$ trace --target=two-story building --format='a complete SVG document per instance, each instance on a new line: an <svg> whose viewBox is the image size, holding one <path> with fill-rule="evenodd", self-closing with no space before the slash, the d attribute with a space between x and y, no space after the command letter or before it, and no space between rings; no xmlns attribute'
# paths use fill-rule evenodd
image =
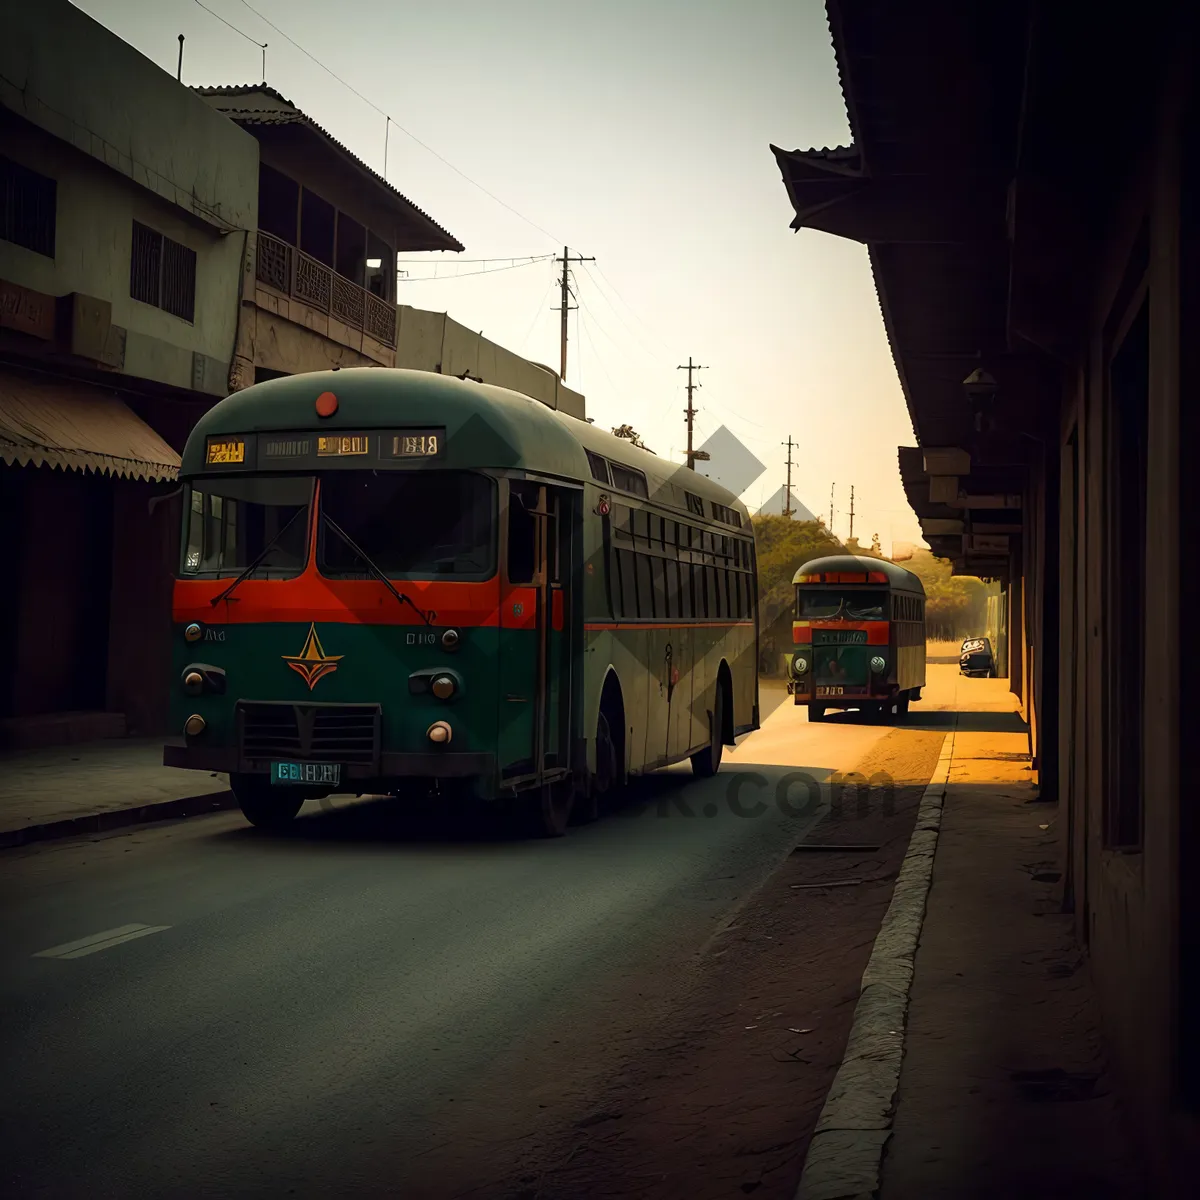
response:
<svg viewBox="0 0 1200 1200"><path fill-rule="evenodd" d="M259 143L150 61L64 0L27 5L4 0L4 37L0 41L0 502L7 545L0 601L0 742L45 743L132 732L158 733L164 717L177 502L150 504L171 492L184 439L200 413L227 392L237 333L241 269L257 224Z"/></svg>
<svg viewBox="0 0 1200 1200"><path fill-rule="evenodd" d="M228 386L233 391L276 376L354 366L394 366L469 377L513 389L582 419L585 398L565 386L553 371L498 346L447 316L397 303L397 254L463 250L461 243L286 98L266 84L194 88L210 106L257 138L260 148L257 223L246 242L238 338Z"/></svg>
<svg viewBox="0 0 1200 1200"><path fill-rule="evenodd" d="M464 246L297 107L267 85L194 88L194 92L215 111L255 137L260 150L255 227L247 241L238 338L229 384L232 391L279 375L354 366L397 366L397 256L399 252L462 251Z"/></svg>

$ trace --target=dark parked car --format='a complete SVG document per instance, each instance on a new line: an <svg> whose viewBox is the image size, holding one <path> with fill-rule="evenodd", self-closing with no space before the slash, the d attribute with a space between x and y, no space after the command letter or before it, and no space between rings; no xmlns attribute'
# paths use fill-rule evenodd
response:
<svg viewBox="0 0 1200 1200"><path fill-rule="evenodd" d="M960 673L969 677L993 677L995 673L995 662L989 638L973 638L963 642L960 653Z"/></svg>

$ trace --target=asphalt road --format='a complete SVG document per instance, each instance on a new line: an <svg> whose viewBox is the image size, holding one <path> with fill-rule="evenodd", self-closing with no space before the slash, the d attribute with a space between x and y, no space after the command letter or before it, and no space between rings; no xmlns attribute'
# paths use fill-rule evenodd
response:
<svg viewBox="0 0 1200 1200"><path fill-rule="evenodd" d="M777 786L792 771L850 770L889 730L851 722L808 725L804 711L786 703L731 754L717 779L697 781L682 767L642 784L632 807L556 842L526 842L431 826L379 801L304 814L287 836L263 835L232 814L7 852L0 858L0 1191L9 1196L443 1196L482 1186L550 1126L587 1118L589 1097L617 1055L635 1052L643 1023L670 1001L672 982L822 814L799 785L782 807Z"/></svg>

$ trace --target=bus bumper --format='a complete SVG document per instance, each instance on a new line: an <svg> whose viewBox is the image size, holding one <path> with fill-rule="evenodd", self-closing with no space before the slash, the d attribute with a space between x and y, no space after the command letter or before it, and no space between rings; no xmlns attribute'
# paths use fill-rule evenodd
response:
<svg viewBox="0 0 1200 1200"><path fill-rule="evenodd" d="M459 778L490 775L495 769L495 756L487 752L448 751L444 752L382 752L376 764L343 764L342 781L371 780L407 777L440 778ZM163 747L163 766L229 774L267 774L270 764L269 760L243 760L235 749L227 747L203 747L168 744Z"/></svg>

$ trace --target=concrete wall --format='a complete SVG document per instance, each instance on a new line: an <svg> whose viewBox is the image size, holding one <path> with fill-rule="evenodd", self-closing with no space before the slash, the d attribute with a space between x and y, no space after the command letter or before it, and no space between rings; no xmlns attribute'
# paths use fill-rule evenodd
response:
<svg viewBox="0 0 1200 1200"><path fill-rule="evenodd" d="M76 292L112 303L111 323L125 331L124 362L118 373L219 397L225 395L237 331L238 289L244 233L224 235L87 156L27 124L4 122L5 151L12 159L57 181L57 213L55 259L0 240L0 278L51 296L65 296ZM195 321L189 322L129 296L133 224L135 220L196 251Z"/></svg>
<svg viewBox="0 0 1200 1200"><path fill-rule="evenodd" d="M237 328L237 302L244 238L257 217L258 143L108 31L62 0L28 5L2 0L5 36L0 43L0 122L5 155L58 182L55 259L0 241L0 277L50 296L76 292L112 303L112 324L126 331L123 374L215 396L226 393ZM195 319L190 323L130 297L130 265L134 219L193 249L197 254Z"/></svg>
<svg viewBox="0 0 1200 1200"><path fill-rule="evenodd" d="M0 0L0 103L171 204L190 211L223 229L247 229L255 224L257 213L258 144L148 59L65 0Z"/></svg>
<svg viewBox="0 0 1200 1200"><path fill-rule="evenodd" d="M1166 1173L1178 1021L1195 1017L1176 1013L1179 870L1180 743L1179 496L1180 333L1179 328L1179 147L1184 88L1168 88L1159 126L1148 132L1143 158L1128 162L1129 186L1103 252L1087 350L1066 384L1061 450L1062 552L1058 563L1061 606L1059 780L1065 806L1063 862L1079 935L1088 947L1110 1045L1145 1150L1161 1177ZM1145 561L1113 545L1108 422L1114 405L1107 381L1113 325L1130 305L1129 288L1138 236L1149 218L1150 375ZM1106 639L1106 576L1114 569L1145 579L1144 704L1116 690ZM1106 815L1114 793L1109 749L1140 723L1144 740L1141 844L1117 848L1108 843ZM1071 480L1069 439L1074 431L1078 443L1079 479Z"/></svg>
<svg viewBox="0 0 1200 1200"><path fill-rule="evenodd" d="M444 315L401 305L396 360L396 366L460 376L465 373L484 382L519 392L580 419L585 418L585 397L562 384L556 374L486 339Z"/></svg>

